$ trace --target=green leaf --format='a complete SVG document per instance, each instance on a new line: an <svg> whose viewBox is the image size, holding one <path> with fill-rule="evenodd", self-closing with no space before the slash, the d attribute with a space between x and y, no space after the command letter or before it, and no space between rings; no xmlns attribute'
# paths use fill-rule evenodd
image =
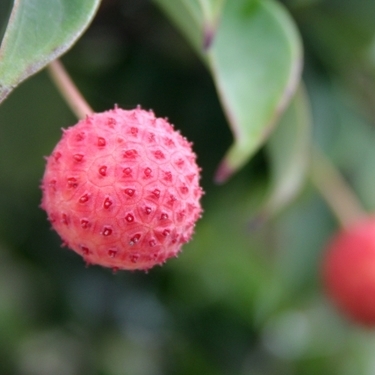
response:
<svg viewBox="0 0 375 375"><path fill-rule="evenodd" d="M217 14L218 26L215 34L211 36L212 42L208 49L204 51L206 26L210 21L200 8L196 6L196 0L155 0L181 29L207 65L215 82L220 99L234 135L234 142L218 169L216 176L217 182L223 182L246 163L253 154L263 145L293 94L299 82L302 62L302 50L299 35L291 19L279 3L271 0L245 0L227 1Z"/></svg>
<svg viewBox="0 0 375 375"><path fill-rule="evenodd" d="M0 49L0 101L1 103L18 84L33 74L44 68L47 64L67 51L83 33L93 18L101 0L15 0L5 34Z"/></svg>
<svg viewBox="0 0 375 375"><path fill-rule="evenodd" d="M309 167L311 136L312 121L310 108L307 95L304 89L300 86L288 108L284 113L276 129L270 138L267 144L267 149L270 160L271 174L271 188L265 203L262 209L261 217L266 218L276 214L298 194L306 179Z"/></svg>

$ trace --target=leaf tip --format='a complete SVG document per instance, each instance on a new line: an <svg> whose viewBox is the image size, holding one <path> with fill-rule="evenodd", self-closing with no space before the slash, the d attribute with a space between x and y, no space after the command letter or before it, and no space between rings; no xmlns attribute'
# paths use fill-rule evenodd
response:
<svg viewBox="0 0 375 375"><path fill-rule="evenodd" d="M208 50L211 46L215 37L217 29L217 27L216 23L206 23L203 28L203 49L204 51L208 51Z"/></svg>
<svg viewBox="0 0 375 375"><path fill-rule="evenodd" d="M214 181L217 184L222 184L226 182L232 175L234 172L234 170L230 167L226 161L227 160L225 160L221 162L215 174Z"/></svg>

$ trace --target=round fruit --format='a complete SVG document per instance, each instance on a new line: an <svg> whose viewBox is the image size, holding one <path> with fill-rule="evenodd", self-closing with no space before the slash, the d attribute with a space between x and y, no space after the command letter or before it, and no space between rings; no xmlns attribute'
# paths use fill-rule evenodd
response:
<svg viewBox="0 0 375 375"><path fill-rule="evenodd" d="M164 263L166 259L177 255L182 245L191 239L196 222L202 213L200 202L202 190L199 184L200 172L190 143L164 119L156 118L152 112L140 109L126 110L116 109L92 115L63 131L63 136L47 161L46 169L42 182L43 197L41 207L47 212L49 220L66 245L82 256L88 264L96 264L115 269L149 269L155 265Z"/></svg>
<svg viewBox="0 0 375 375"><path fill-rule="evenodd" d="M375 326L375 217L369 217L355 224L351 227L341 231L334 236L328 245L323 261L323 271L322 273L324 285L328 295L340 311L357 323L368 326Z"/></svg>

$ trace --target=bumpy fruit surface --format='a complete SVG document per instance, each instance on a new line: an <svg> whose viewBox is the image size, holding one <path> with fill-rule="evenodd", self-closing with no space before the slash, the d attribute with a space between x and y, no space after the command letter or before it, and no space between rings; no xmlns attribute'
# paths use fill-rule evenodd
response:
<svg viewBox="0 0 375 375"><path fill-rule="evenodd" d="M368 326L375 326L375 217L371 217L357 223L351 227L336 234L328 245L323 261L323 281L328 295L340 311L355 322Z"/></svg>
<svg viewBox="0 0 375 375"><path fill-rule="evenodd" d="M49 220L66 245L82 256L88 264L96 264L115 269L148 269L178 254L182 245L191 239L196 221L202 215L200 201L202 190L199 185L200 172L190 143L165 120L155 117L153 113L139 108L129 111L116 108L109 111L92 115L63 131L63 136L48 159L42 185L43 195L41 207L46 210Z"/></svg>

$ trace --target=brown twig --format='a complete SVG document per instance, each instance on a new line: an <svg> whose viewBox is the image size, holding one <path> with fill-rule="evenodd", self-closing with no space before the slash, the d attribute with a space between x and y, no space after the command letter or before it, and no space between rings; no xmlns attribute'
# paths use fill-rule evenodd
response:
<svg viewBox="0 0 375 375"><path fill-rule="evenodd" d="M59 60L55 60L48 65L48 69L51 77L56 86L67 103L75 115L80 119L84 118L88 115L94 114L93 110L89 105L76 86L66 71L63 65Z"/></svg>

